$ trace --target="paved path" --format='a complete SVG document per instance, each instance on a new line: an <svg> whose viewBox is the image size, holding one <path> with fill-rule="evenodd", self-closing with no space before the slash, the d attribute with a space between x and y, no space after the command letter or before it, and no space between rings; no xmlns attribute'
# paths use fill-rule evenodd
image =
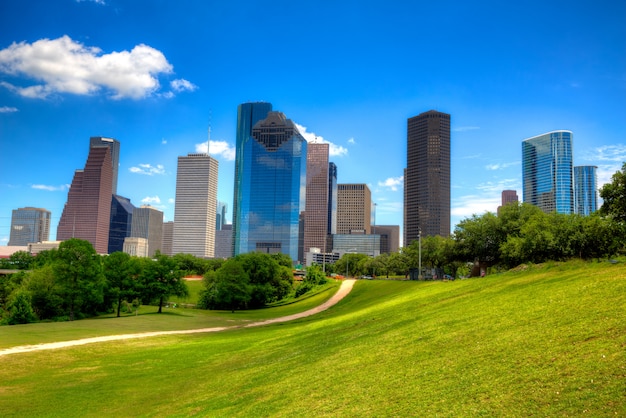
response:
<svg viewBox="0 0 626 418"><path fill-rule="evenodd" d="M327 301L319 306L297 314L251 323L243 326L239 325L226 327L218 327L187 330L161 331L94 337L68 341L48 343L34 345L18 346L4 349L0 349L0 357L5 355L55 349L76 346L94 343L138 338L142 338L165 335L188 334L215 332L235 328L260 326L275 323L285 322L313 315L323 311L334 305L346 296L351 290L356 280L344 280L341 285L339 290Z"/></svg>

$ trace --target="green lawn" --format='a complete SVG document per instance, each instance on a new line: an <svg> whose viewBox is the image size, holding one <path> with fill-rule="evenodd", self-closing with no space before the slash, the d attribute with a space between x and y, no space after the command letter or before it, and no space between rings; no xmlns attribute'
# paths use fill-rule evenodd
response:
<svg viewBox="0 0 626 418"><path fill-rule="evenodd" d="M254 328L239 328L218 333L169 336L98 344L0 357L0 409L2 416L208 416L213 417L306 416L626 416L626 264L572 262L563 264L554 263L483 278L446 282L358 281L348 298L323 313L297 321ZM262 311L269 314L276 309L296 309L298 303ZM25 333L28 327L1 327L0 332L13 328ZM199 316L180 316L195 322ZM171 316L143 315L163 319Z"/></svg>

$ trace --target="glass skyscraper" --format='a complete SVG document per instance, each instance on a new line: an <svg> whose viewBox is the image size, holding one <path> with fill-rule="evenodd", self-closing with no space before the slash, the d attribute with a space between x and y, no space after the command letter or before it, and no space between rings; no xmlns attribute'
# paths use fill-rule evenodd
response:
<svg viewBox="0 0 626 418"><path fill-rule="evenodd" d="M235 200L234 225L237 229L233 233L234 255L251 252L282 253L289 255L293 261L298 261L300 218L305 207L307 143L293 122L280 112L269 112L266 118L257 122L251 129L251 135L246 139L240 137L249 126L238 124L237 141ZM251 120L252 112L248 106L248 116L246 122ZM241 105L238 119L241 123L242 108Z"/></svg>
<svg viewBox="0 0 626 418"><path fill-rule="evenodd" d="M555 212L565 214L574 214L573 154L572 149L573 135L572 131L560 130L547 133L523 140L522 147L523 193L523 201L539 207L546 213Z"/></svg>
<svg viewBox="0 0 626 418"><path fill-rule="evenodd" d="M26 246L30 243L37 243L49 240L49 232L50 228L51 212L45 209L30 207L24 207L12 211L11 228L8 246Z"/></svg>
<svg viewBox="0 0 626 418"><path fill-rule="evenodd" d="M135 207L128 198L117 195L113 195L111 205L110 222L108 248L108 253L119 252L123 251L124 239L131 236L131 230L133 214Z"/></svg>
<svg viewBox="0 0 626 418"><path fill-rule="evenodd" d="M595 212L598 208L597 172L597 166L574 166L574 185L575 207L575 213L580 215L587 216Z"/></svg>
<svg viewBox="0 0 626 418"><path fill-rule="evenodd" d="M241 212L238 208L238 202L241 201L243 192L241 185L245 151L244 148L252 134L252 129L255 124L261 120L265 119L272 108L271 103L263 102L255 102L251 103L243 103L238 106L236 140L236 158L235 163L234 186L232 231L233 236L232 243L232 255L238 254L242 251L238 248L239 238L239 230Z"/></svg>

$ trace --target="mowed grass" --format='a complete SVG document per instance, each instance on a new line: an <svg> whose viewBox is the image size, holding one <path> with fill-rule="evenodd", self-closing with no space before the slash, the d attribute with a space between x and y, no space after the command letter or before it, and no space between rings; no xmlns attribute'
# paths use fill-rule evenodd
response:
<svg viewBox="0 0 626 418"><path fill-rule="evenodd" d="M217 333L170 336L107 343L0 357L0 411L1 416L208 416L212 417L315 416L626 416L626 263L554 263L482 278L447 282L359 281L344 301L326 311L301 320L255 328L239 328Z"/></svg>

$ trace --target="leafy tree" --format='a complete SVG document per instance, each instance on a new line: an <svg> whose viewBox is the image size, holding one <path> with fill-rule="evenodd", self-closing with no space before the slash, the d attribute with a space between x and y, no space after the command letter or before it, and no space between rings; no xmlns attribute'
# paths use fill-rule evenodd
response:
<svg viewBox="0 0 626 418"><path fill-rule="evenodd" d="M600 210L601 214L611 216L618 222L623 224L626 223L626 162L624 162L621 171L619 170L613 174L611 182L604 185L600 190L600 195L603 200L603 204Z"/></svg>
<svg viewBox="0 0 626 418"><path fill-rule="evenodd" d="M138 278L140 271L140 266L137 258L133 258L129 254L122 252L115 252L105 257L103 261L105 277L107 280L109 294L115 299L117 305L116 309L118 318L119 317L123 300L132 300L140 294L140 284Z"/></svg>
<svg viewBox="0 0 626 418"><path fill-rule="evenodd" d="M184 296L188 295L188 289L183 279L183 272L178 269L178 265L173 257L162 254L156 254L154 259L144 259L140 278L143 288L143 299L150 301L158 301L158 313L162 313L162 307L167 297L173 295L180 296Z"/></svg>
<svg viewBox="0 0 626 418"><path fill-rule="evenodd" d="M24 270L29 269L34 262L34 257L27 251L17 251L9 256L9 262L10 268L15 269Z"/></svg>
<svg viewBox="0 0 626 418"><path fill-rule="evenodd" d="M475 215L468 219L464 219L456 226L454 234L456 245L456 252L458 257L463 261L474 261L476 260L489 266L498 262L500 254L499 250L501 245L505 241L505 237L500 231L498 218L492 212L488 212L481 216Z"/></svg>
<svg viewBox="0 0 626 418"><path fill-rule="evenodd" d="M10 325L19 324L24 324L36 321L36 317L32 308L30 294L24 290L17 290L11 297L8 304L8 317L6 322Z"/></svg>
<svg viewBox="0 0 626 418"><path fill-rule="evenodd" d="M52 319L63 315L65 302L62 296L62 289L56 283L54 272L52 264L47 264L30 272L24 282L23 287L28 291L31 296L31 303L34 311L40 320L48 319Z"/></svg>
<svg viewBox="0 0 626 418"><path fill-rule="evenodd" d="M88 241L74 238L60 243L53 266L56 283L61 287L62 294L68 306L70 320L74 320L77 313L87 312L93 314L102 305L104 288L105 283L100 258L96 253L93 247Z"/></svg>
<svg viewBox="0 0 626 418"><path fill-rule="evenodd" d="M359 269L359 265L360 261L368 257L367 255L358 253L344 253L341 257L336 263L336 270L338 274L346 275L346 277L355 276L361 274L361 270Z"/></svg>
<svg viewBox="0 0 626 418"><path fill-rule="evenodd" d="M201 292L199 306L206 309L230 309L232 313L237 309L245 308L251 297L252 291L248 275L245 271L241 262L234 258L226 261L218 270L207 272L204 277L205 290Z"/></svg>
<svg viewBox="0 0 626 418"><path fill-rule="evenodd" d="M250 308L260 308L267 304L282 299L292 291L293 279L290 262L289 267L280 264L275 256L267 254L255 252L237 255L235 258L242 266L249 278L249 282L252 289L249 304Z"/></svg>

